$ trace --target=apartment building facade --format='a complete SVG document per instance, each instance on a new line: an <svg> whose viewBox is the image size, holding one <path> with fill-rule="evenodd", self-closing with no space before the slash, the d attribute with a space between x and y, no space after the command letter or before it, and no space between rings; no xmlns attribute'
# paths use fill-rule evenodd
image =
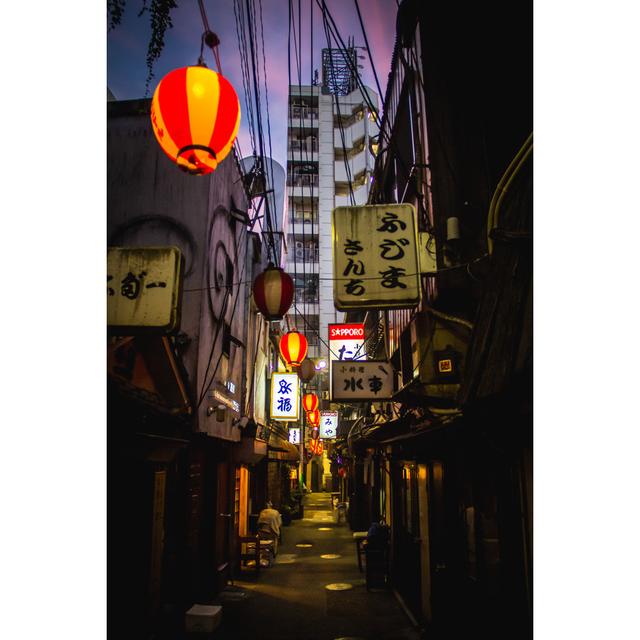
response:
<svg viewBox="0 0 640 640"><path fill-rule="evenodd" d="M316 360L321 359L329 360L328 341L328 324L342 322L344 314L335 309L333 301L333 279L331 214L335 206L366 204L375 160L370 148L377 139L378 129L370 107L378 108L378 95L366 87L367 98L351 78L344 86L332 81L332 61L344 54L340 51L326 48L323 52L323 84L311 85L290 85L289 92L287 159L287 185L289 220L287 240L287 270L295 280L295 306L289 313L290 326L304 333L309 342L309 357ZM318 384L324 391L329 380L325 375L327 382Z"/></svg>

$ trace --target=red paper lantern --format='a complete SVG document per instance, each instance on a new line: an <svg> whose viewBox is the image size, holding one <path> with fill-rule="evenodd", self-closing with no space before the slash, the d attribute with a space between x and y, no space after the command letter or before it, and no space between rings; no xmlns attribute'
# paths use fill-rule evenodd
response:
<svg viewBox="0 0 640 640"><path fill-rule="evenodd" d="M307 412L306 417L307 415L307 420L312 426L317 427L319 426L320 422L320 413L318 409L311 411Z"/></svg>
<svg viewBox="0 0 640 640"><path fill-rule="evenodd" d="M308 347L307 338L302 334L296 331L290 331L281 337L279 344L280 352L286 364L293 367L299 367L306 356Z"/></svg>
<svg viewBox="0 0 640 640"><path fill-rule="evenodd" d="M203 66L190 66L171 71L158 84L152 100L150 113L153 130L162 149L172 161L176 162L180 168L191 174L200 175L211 173L230 151L240 126L240 105L237 94L231 84L220 74Z"/></svg>
<svg viewBox="0 0 640 640"><path fill-rule="evenodd" d="M306 383L311 381L315 375L316 371L315 366L312 360L308 358L306 358L299 367L297 372L299 377L302 382Z"/></svg>
<svg viewBox="0 0 640 640"><path fill-rule="evenodd" d="M319 400L316 394L312 393L308 393L303 396L302 404L306 412L314 411L314 410L318 409L319 404Z"/></svg>
<svg viewBox="0 0 640 640"><path fill-rule="evenodd" d="M268 320L273 321L281 320L284 316L290 307L293 299L294 291L294 285L291 277L281 269L270 264L265 271L258 275L254 281L252 288L254 301L259 310Z"/></svg>

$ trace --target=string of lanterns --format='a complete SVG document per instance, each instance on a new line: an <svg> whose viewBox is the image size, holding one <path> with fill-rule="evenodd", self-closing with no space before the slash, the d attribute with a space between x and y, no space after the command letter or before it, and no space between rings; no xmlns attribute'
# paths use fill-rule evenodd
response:
<svg viewBox="0 0 640 640"><path fill-rule="evenodd" d="M201 55L197 65L176 69L165 75L157 85L151 102L150 115L153 132L161 149L180 169L191 175L206 175L212 173L231 151L239 130L241 116L240 103L234 88L222 74L217 51L219 39L209 30L202 4L201 10L206 32L202 40L212 47L218 67L218 73L207 68ZM255 277L252 287L253 299L258 309L269 322L281 321L292 305L295 290L292 278L281 269L270 263L264 272ZM302 383L309 383L317 373L314 362L307 357L309 341L299 331L289 331L279 339L279 351L287 366L296 369ZM307 392L302 401L312 433L308 451L315 455L322 455L324 445L318 436L320 421L319 400L316 394Z"/></svg>

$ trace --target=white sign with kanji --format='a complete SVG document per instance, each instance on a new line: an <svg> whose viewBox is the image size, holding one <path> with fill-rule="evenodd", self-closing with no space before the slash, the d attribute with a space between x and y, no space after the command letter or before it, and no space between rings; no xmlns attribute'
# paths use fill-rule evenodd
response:
<svg viewBox="0 0 640 640"><path fill-rule="evenodd" d="M338 425L338 411L322 411L321 414L320 429L320 433L319 437L323 439L335 439L337 435Z"/></svg>
<svg viewBox="0 0 640 640"><path fill-rule="evenodd" d="M388 361L369 361L351 362L333 361L332 366L332 397L334 401L366 401L371 400L375 401L391 399L394 391L394 370Z"/></svg>
<svg viewBox="0 0 640 640"><path fill-rule="evenodd" d="M299 378L297 373L287 373L273 372L271 380L271 391L270 414L271 420L292 421L297 420L298 416L299 394Z"/></svg>
<svg viewBox="0 0 640 640"><path fill-rule="evenodd" d="M290 428L289 431L289 442L293 444L299 444L300 442L300 428Z"/></svg>
<svg viewBox="0 0 640 640"><path fill-rule="evenodd" d="M410 203L336 207L333 211L334 306L341 311L372 308L380 309L409 308L417 306L421 296L416 219L415 209Z"/></svg>

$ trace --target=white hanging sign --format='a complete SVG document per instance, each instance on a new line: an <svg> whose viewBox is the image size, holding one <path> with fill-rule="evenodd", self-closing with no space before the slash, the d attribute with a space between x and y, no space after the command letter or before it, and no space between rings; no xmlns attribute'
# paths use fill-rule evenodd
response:
<svg viewBox="0 0 640 640"><path fill-rule="evenodd" d="M298 416L299 394L299 378L297 373L287 373L273 372L271 380L271 391L270 414L271 420L292 421L297 420Z"/></svg>
<svg viewBox="0 0 640 640"><path fill-rule="evenodd" d="M320 429L320 433L319 437L323 439L335 439L337 435L338 425L338 411L322 411L321 414Z"/></svg>

